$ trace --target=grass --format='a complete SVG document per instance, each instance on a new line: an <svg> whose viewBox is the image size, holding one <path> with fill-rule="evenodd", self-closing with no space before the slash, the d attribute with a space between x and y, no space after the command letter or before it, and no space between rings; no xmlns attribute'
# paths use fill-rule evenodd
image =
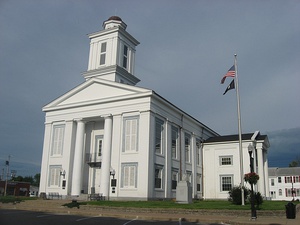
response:
<svg viewBox="0 0 300 225"><path fill-rule="evenodd" d="M248 203L244 206L239 205L235 205L228 201L224 200L206 200L202 201L195 201L191 204L179 204L173 201L100 201L78 202L74 202L68 203L64 205L70 208L77 207L81 205L94 205L106 207L120 207L143 208L151 208L174 209L188 209L195 210L199 209L210 210L250 210L251 208L250 204ZM289 201L264 201L259 210L285 210L285 206ZM34 197L26 197L4 196L0 196L0 202L5 203L11 203L39 199ZM299 202L294 202L294 204L299 204Z"/></svg>
<svg viewBox="0 0 300 225"><path fill-rule="evenodd" d="M31 197L15 196L0 196L0 202L5 203L9 203L20 202L30 200L35 200L39 198L35 197Z"/></svg>
<svg viewBox="0 0 300 225"><path fill-rule="evenodd" d="M239 205L235 205L228 201L212 201L206 200L204 201L195 201L191 204L179 204L173 201L97 201L85 202L85 204L91 205L95 205L109 207L122 207L143 208L149 208L180 209L192 209L221 210L250 210L251 206L249 203L244 206ZM285 210L285 205L289 202L283 201L264 201L262 205L260 206L259 210Z"/></svg>

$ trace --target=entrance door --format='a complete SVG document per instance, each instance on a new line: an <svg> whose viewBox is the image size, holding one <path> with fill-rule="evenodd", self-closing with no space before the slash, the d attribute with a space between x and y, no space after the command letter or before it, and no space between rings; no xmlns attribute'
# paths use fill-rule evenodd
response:
<svg viewBox="0 0 300 225"><path fill-rule="evenodd" d="M91 156L90 171L90 193L99 193L100 191L100 186L101 166L102 157L103 141L103 135L96 135L94 144L95 143L91 152L92 152L90 158Z"/></svg>

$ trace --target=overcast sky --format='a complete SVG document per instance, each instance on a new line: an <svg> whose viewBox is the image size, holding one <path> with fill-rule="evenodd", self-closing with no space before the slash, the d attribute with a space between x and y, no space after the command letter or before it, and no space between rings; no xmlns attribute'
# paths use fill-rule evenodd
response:
<svg viewBox="0 0 300 225"><path fill-rule="evenodd" d="M44 128L44 115L42 107L84 81L81 73L87 70L89 50L89 40L86 34L101 30L103 21L114 15L120 16L127 25L127 31L142 43L137 47L135 75L142 81L137 86L150 88L220 134L237 134L237 111L235 90L230 90L226 95L222 95L230 81L230 78L221 86L220 79L234 63L234 54L237 54L242 123L242 132L253 132L259 129L262 133L300 127L300 90L299 86L300 82L300 0L255 0L251 1L237 0L187 0L183 1L169 0L72 0L0 0L0 126L0 170L10 154L12 162L38 166L41 162ZM29 174L26 170L17 174Z"/></svg>

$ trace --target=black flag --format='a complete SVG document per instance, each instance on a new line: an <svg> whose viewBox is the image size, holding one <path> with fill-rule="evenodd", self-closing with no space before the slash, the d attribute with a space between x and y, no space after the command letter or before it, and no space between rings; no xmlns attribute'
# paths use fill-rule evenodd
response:
<svg viewBox="0 0 300 225"><path fill-rule="evenodd" d="M224 93L222 94L225 95L226 93L226 92L232 89L235 89L235 84L234 79L233 79L226 89Z"/></svg>

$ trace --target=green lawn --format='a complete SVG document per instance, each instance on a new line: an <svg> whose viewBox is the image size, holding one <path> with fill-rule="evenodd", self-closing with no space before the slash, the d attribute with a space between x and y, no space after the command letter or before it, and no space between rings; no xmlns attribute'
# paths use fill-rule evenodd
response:
<svg viewBox="0 0 300 225"><path fill-rule="evenodd" d="M228 201L214 200L205 200L203 201L195 201L191 204L179 204L173 201L94 201L74 203L69 203L64 205L71 207L78 207L78 205L95 205L109 207L121 207L144 208L153 208L176 209L195 209L218 210L250 210L251 206L248 202L245 206L235 205ZM262 205L260 206L260 210L285 210L285 205L289 202L285 201L264 201ZM14 202L18 202L32 200L36 200L37 198L28 197L0 196L0 202L5 203ZM294 204L298 204L300 202L294 202Z"/></svg>
<svg viewBox="0 0 300 225"><path fill-rule="evenodd" d="M17 196L19 197L13 196L0 196L0 202L5 203L15 202L19 202L29 200L35 200L38 198L36 197L27 197Z"/></svg>
<svg viewBox="0 0 300 225"><path fill-rule="evenodd" d="M212 201L206 200L204 201L195 201L191 204L179 204L175 202L171 201L97 201L85 202L85 204L91 205L95 205L111 207L124 207L145 208L165 208L196 209L214 209L245 210L250 210L251 208L250 204L248 203L244 206L239 205L235 205L228 201ZM285 210L285 205L289 202L283 201L264 201L262 205L260 206L260 210Z"/></svg>

